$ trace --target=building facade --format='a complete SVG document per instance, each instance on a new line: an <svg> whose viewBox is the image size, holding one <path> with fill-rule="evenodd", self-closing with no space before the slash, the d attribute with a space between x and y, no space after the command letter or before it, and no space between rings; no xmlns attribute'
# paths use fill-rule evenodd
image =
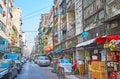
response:
<svg viewBox="0 0 120 79"><path fill-rule="evenodd" d="M39 43L37 47L37 50L39 50L38 53L45 53L44 48L44 46L46 46L48 41L47 34L46 34L48 29L49 15L50 14L42 14L41 17L41 19L38 31L39 31L38 35Z"/></svg>
<svg viewBox="0 0 120 79"><path fill-rule="evenodd" d="M0 29L1 27L0 34L1 32L0 39L1 39L0 42L1 40L0 47L1 45L0 50L4 52L9 52L10 50L9 46L11 42L11 38L10 40L11 37L8 35L11 33L9 28L11 27L12 23L11 21L12 17L11 9L13 5L13 0L5 1L7 0L1 0L0 3Z"/></svg>

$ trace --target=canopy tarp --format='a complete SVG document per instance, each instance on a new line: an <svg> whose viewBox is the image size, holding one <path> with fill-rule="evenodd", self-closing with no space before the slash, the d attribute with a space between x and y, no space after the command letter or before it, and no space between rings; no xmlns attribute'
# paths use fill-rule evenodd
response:
<svg viewBox="0 0 120 79"><path fill-rule="evenodd" d="M88 44L94 43L95 39L96 38L83 42L79 43L76 47L80 47L90 45Z"/></svg>
<svg viewBox="0 0 120 79"><path fill-rule="evenodd" d="M53 49L53 45L47 45L49 46L45 46L44 49L48 55Z"/></svg>
<svg viewBox="0 0 120 79"><path fill-rule="evenodd" d="M61 53L63 51L61 49L57 49L53 51L56 53Z"/></svg>
<svg viewBox="0 0 120 79"><path fill-rule="evenodd" d="M107 36L99 37L95 39L95 43L103 43L110 42L112 40L120 40L120 35L110 35L112 36Z"/></svg>
<svg viewBox="0 0 120 79"><path fill-rule="evenodd" d="M7 54L7 59L17 60L19 56L19 54Z"/></svg>

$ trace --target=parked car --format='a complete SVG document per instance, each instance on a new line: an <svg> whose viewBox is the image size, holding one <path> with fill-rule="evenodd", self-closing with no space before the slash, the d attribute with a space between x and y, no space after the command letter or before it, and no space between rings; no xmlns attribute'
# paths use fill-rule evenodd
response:
<svg viewBox="0 0 120 79"><path fill-rule="evenodd" d="M0 79L6 78L7 79L9 73L10 67L10 60L6 59L0 59ZM9 79L9 78L8 77L8 79Z"/></svg>
<svg viewBox="0 0 120 79"><path fill-rule="evenodd" d="M37 65L38 64L39 58L37 57L35 57L34 61Z"/></svg>
<svg viewBox="0 0 120 79"><path fill-rule="evenodd" d="M50 65L50 61L48 57L44 56L41 56L36 59L38 59L37 63L39 64L37 65L44 66L49 66Z"/></svg>
<svg viewBox="0 0 120 79"><path fill-rule="evenodd" d="M15 53L14 54L11 53L5 54L3 58L6 59L11 59L12 60L12 64L13 62L16 70L15 71L17 70L17 74L18 72L19 74L22 67L21 63L19 59L19 54Z"/></svg>
<svg viewBox="0 0 120 79"><path fill-rule="evenodd" d="M0 79L14 79L17 75L17 69L14 61L10 59L0 59Z"/></svg>
<svg viewBox="0 0 120 79"><path fill-rule="evenodd" d="M20 73L22 66L22 64L20 60L14 60L16 64L16 66L18 73Z"/></svg>
<svg viewBox="0 0 120 79"><path fill-rule="evenodd" d="M9 71L8 74L8 78L6 79L14 79L18 74L18 72L15 61L11 60L10 63Z"/></svg>
<svg viewBox="0 0 120 79"><path fill-rule="evenodd" d="M27 62L27 61L26 57L22 57L21 59L21 63L22 65Z"/></svg>

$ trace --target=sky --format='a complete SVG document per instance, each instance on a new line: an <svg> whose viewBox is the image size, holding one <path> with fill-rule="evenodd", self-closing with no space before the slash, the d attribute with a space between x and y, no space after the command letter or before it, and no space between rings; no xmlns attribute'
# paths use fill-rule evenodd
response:
<svg viewBox="0 0 120 79"><path fill-rule="evenodd" d="M40 20L40 15L45 13L49 13L51 8L53 5L53 0L14 0L14 6L17 7L21 8L22 12L22 24L23 22L22 28L22 32L23 30L26 34L26 38L28 45L28 50L31 51L31 49L34 44L34 40L35 36L39 33L37 32L32 32L33 31L38 31ZM32 31L30 32L28 31Z"/></svg>

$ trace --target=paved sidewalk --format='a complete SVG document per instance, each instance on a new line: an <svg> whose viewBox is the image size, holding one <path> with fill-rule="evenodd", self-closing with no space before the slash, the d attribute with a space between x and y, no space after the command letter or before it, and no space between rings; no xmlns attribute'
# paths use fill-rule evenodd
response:
<svg viewBox="0 0 120 79"><path fill-rule="evenodd" d="M65 77L67 78L65 79L80 79L74 75L69 75Z"/></svg>
<svg viewBox="0 0 120 79"><path fill-rule="evenodd" d="M81 79L90 79L87 75L83 76L78 75L74 75L78 78Z"/></svg>
<svg viewBox="0 0 120 79"><path fill-rule="evenodd" d="M66 76L66 79L91 79L86 76L73 75L70 75Z"/></svg>

